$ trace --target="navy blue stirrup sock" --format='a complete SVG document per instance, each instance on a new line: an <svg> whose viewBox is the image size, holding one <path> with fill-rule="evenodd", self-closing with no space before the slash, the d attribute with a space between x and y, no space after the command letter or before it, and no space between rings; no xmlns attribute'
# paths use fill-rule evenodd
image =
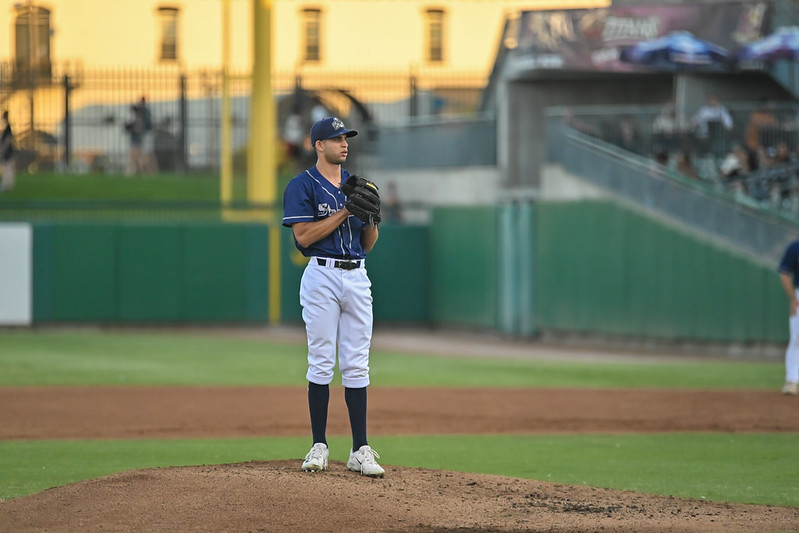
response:
<svg viewBox="0 0 799 533"><path fill-rule="evenodd" d="M320 385L310 382L308 384L308 400L312 432L313 436L313 443L322 443L327 444L326 437L326 429L328 413L329 395L329 385Z"/></svg>
<svg viewBox="0 0 799 533"><path fill-rule="evenodd" d="M367 390L364 386L363 388L345 388L345 400L348 409L353 441L353 451L357 451L362 446L368 444L367 439Z"/></svg>

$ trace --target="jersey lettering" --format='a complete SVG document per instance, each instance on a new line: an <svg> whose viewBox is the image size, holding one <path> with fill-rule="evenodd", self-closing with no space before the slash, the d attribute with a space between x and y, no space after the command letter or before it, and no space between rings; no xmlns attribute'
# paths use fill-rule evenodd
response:
<svg viewBox="0 0 799 533"><path fill-rule="evenodd" d="M326 203L320 203L317 207L317 216L322 217L327 217L337 212L337 209L330 206Z"/></svg>

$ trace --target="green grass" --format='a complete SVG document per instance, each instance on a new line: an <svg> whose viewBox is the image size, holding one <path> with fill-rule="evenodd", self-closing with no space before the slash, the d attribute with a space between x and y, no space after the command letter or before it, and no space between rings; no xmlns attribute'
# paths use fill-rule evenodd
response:
<svg viewBox="0 0 799 533"><path fill-rule="evenodd" d="M194 172L185 174L173 173L161 173L150 176L128 176L121 174L93 174L49 173L42 172L34 174L18 173L15 188L0 195L0 205L34 201L73 201L178 202L192 203L215 202L220 201L220 177L218 173L202 172ZM233 199L243 201L247 192L246 175L234 175L233 182ZM276 188L281 192L290 178L294 175L296 169L285 167L278 171Z"/></svg>
<svg viewBox="0 0 799 533"><path fill-rule="evenodd" d="M193 174L160 174L152 176L130 176L110 174L68 174L50 173L24 174L19 175L14 189L0 195L0 202L15 200L100 200L208 202L218 201L220 187L218 174L203 173Z"/></svg>
<svg viewBox="0 0 799 533"><path fill-rule="evenodd" d="M189 174L163 173L151 176L128 176L116 174L78 174L44 173L18 175L14 189L0 194L0 220L87 220L98 221L140 219L218 220L220 216L220 178L218 174L193 172ZM246 207L247 188L246 176L234 176L232 201L235 208ZM281 192L290 178L285 172L277 176L277 189Z"/></svg>
<svg viewBox="0 0 799 533"><path fill-rule="evenodd" d="M555 482L718 501L799 507L799 487L795 482L793 465L799 460L799 436L792 434L764 435L701 434L618 435L379 436L371 439L371 443L381 454L387 464L492 474ZM0 499L14 498L53 487L118 472L145 468L243 462L253 460L296 459L298 463L309 445L308 437L286 438L192 439L164 440L18 441L0 442ZM337 436L329 439L332 459L343 460L351 442L347 437Z"/></svg>
<svg viewBox="0 0 799 533"><path fill-rule="evenodd" d="M794 475L799 457L799 434L727 434L681 433L648 435L609 435L381 436L370 439L389 464L486 473L709 500L799 507L799 492ZM210 334L56 329L52 330L7 330L0 333L0 386L47 385L304 385L305 345ZM377 351L372 353L373 386L591 387L596 388L678 388L777 389L781 382L782 365L774 363L707 361L653 362L552 361L487 358L459 358ZM12 498L72 482L121 471L151 467L226 463L253 460L301 458L309 444L307 437L277 438L77 441L0 441L0 498ZM348 438L341 436L330 439L335 459L349 448Z"/></svg>
<svg viewBox="0 0 799 533"><path fill-rule="evenodd" d="M45 385L296 385L303 382L306 369L306 349L304 345L216 335L52 330L42 331L17 330L0 333L0 386ZM624 388L711 388L776 389L781 383L781 365L763 362L591 362L439 357L389 352L375 350L372 355L372 375L375 386L564 387Z"/></svg>

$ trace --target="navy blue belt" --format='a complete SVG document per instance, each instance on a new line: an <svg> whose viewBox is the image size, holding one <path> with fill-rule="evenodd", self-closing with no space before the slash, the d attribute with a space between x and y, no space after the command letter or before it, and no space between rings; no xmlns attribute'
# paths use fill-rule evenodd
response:
<svg viewBox="0 0 799 533"><path fill-rule="evenodd" d="M316 257L315 259L318 265L323 267L344 269L345 270L351 270L362 267L364 263L364 259L359 259L345 260L329 258Z"/></svg>

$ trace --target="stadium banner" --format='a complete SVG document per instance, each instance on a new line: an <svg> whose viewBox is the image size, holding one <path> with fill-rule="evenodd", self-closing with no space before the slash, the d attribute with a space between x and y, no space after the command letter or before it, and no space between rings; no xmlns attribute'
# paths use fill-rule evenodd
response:
<svg viewBox="0 0 799 533"><path fill-rule="evenodd" d="M646 70L647 67L621 60L621 50L641 42L654 40L676 32L689 32L698 38L721 47L732 53L744 45L770 33L774 7L771 2L741 2L697 5L667 5L615 6L606 8L551 11L525 11L514 21L518 26L510 31L517 34L510 59L513 70L547 69L551 70L632 72Z"/></svg>

